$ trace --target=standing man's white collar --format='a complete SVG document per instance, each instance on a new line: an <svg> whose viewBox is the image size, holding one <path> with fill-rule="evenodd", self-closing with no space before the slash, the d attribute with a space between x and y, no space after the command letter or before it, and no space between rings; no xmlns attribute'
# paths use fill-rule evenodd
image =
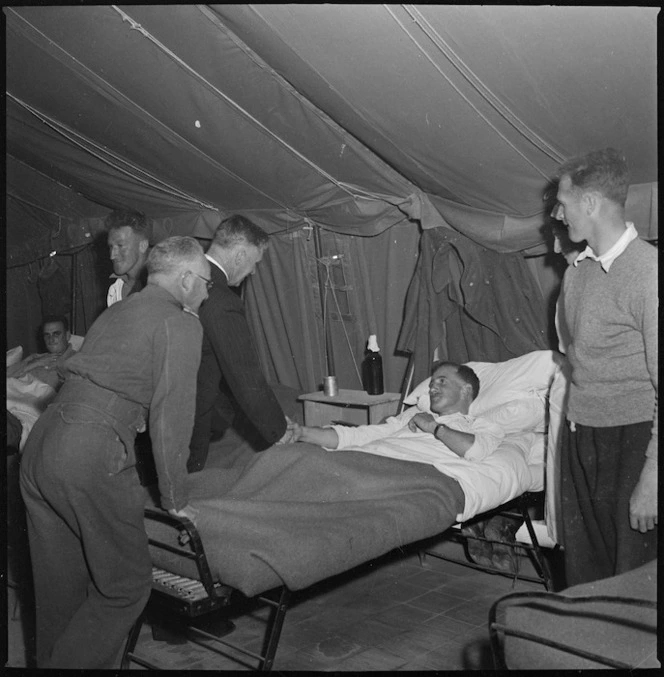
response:
<svg viewBox="0 0 664 677"><path fill-rule="evenodd" d="M213 258L207 254L205 254L206 259L212 264L214 265L222 271L226 277L227 281L229 278L229 276L227 272L222 266L222 265Z"/></svg>
<svg viewBox="0 0 664 677"><path fill-rule="evenodd" d="M586 258L590 258L600 263L603 270L608 273L612 264L620 254L622 254L630 242L639 236L634 226L633 222L626 222L626 228L624 232L612 247L602 255L598 257L589 245L577 256L572 265L577 266L578 262Z"/></svg>

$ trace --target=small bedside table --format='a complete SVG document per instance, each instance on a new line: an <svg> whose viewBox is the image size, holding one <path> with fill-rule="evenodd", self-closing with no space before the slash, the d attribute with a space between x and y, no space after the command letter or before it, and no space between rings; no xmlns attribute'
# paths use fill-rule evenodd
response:
<svg viewBox="0 0 664 677"><path fill-rule="evenodd" d="M322 391L301 395L297 398L304 403L304 420L306 426L323 426L335 421L342 421L359 425L380 423L388 416L395 415L397 410L400 397L400 393L385 393L381 395L370 395L363 391L339 389L338 394L333 397L325 395Z"/></svg>

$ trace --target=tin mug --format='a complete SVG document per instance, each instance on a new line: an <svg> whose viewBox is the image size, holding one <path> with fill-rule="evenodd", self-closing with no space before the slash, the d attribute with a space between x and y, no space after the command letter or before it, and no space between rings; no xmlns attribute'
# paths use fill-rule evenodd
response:
<svg viewBox="0 0 664 677"><path fill-rule="evenodd" d="M338 394L337 381L335 376L325 376L324 379L324 394L327 396L333 397Z"/></svg>

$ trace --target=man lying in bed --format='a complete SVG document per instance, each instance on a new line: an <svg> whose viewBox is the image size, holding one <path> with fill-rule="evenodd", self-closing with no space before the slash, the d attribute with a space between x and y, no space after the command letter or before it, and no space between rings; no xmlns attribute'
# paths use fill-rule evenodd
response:
<svg viewBox="0 0 664 677"><path fill-rule="evenodd" d="M289 424L290 443L272 447L231 468L205 467L205 471L188 475L189 497L200 512L197 523L211 566L218 578L250 597L282 583L296 591L409 543L439 534L467 513L472 515L488 494L503 492L503 480L519 471L495 452L505 433L491 421L467 415L480 386L472 369L444 362L435 367L430 386L430 414L414 407L380 425L318 428ZM524 461L524 474L530 475Z"/></svg>
<svg viewBox="0 0 664 677"><path fill-rule="evenodd" d="M75 354L76 350L70 342L71 336L66 316L50 315L44 318L42 325L42 334L47 353L36 353L18 363L7 368L6 377L20 378L29 372L36 378L50 386L57 391L64 380L62 368L65 361Z"/></svg>
<svg viewBox="0 0 664 677"><path fill-rule="evenodd" d="M335 426L322 428L294 425L290 427L293 442L299 441L317 444L327 449L352 449L400 459L432 464L441 461L441 455L479 461L493 452L504 437L504 432L494 423L468 415L470 404L479 394L479 380L474 371L467 366L446 362L434 364L430 386L431 410L435 415L423 412L414 407L398 417L389 418L385 423L355 427Z"/></svg>

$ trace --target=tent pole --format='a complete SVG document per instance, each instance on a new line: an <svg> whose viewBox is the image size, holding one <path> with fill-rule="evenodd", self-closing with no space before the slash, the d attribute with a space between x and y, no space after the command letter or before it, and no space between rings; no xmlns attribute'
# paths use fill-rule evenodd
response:
<svg viewBox="0 0 664 677"><path fill-rule="evenodd" d="M77 328L76 324L77 316L77 253L74 253L71 259L71 263L72 269L71 273L72 279L72 313L70 330L72 334L77 334Z"/></svg>
<svg viewBox="0 0 664 677"><path fill-rule="evenodd" d="M321 239L320 234L320 227L314 223L314 234L315 256L317 263L317 273L319 285L319 295L321 306L321 316L325 333L324 340L327 371L327 375L330 376L334 375L334 362L332 354L332 347L330 327L329 322L326 322L327 309L326 307L325 296L327 281L323 276L321 269L321 261L323 256Z"/></svg>

